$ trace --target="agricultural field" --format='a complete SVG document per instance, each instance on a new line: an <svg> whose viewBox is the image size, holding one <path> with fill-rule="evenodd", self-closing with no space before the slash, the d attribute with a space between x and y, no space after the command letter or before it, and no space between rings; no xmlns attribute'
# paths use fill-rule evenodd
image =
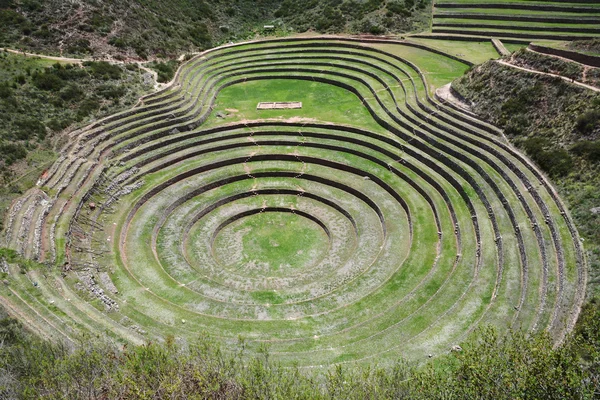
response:
<svg viewBox="0 0 600 400"><path fill-rule="evenodd" d="M267 346L272 360L302 368L326 368L334 364L373 362L391 363L401 357L418 363L444 354L463 341L479 326L492 325L500 331L548 332L557 344L574 328L585 295L587 266L580 238L567 209L542 171L507 142L500 130L437 98L434 89L448 84L480 60L464 58L442 43L423 42L317 37L266 40L220 47L198 54L181 66L169 87L143 98L135 108L106 117L72 133L58 160L42 174L36 186L14 201L8 211L2 238L5 248L0 295L1 305L45 339L75 341L83 331L104 334L118 342L139 344L173 337L188 341L205 334L218 341L226 353L243 349L257 354ZM302 102L302 109L257 110L258 102ZM491 44L470 44L483 50L485 60L493 55Z"/></svg>
<svg viewBox="0 0 600 400"><path fill-rule="evenodd" d="M562 1L500 0L485 2L473 0L436 0L434 6L432 34L455 34L482 37L495 37L515 40L578 40L596 37L600 34L600 3L593 1L576 0Z"/></svg>

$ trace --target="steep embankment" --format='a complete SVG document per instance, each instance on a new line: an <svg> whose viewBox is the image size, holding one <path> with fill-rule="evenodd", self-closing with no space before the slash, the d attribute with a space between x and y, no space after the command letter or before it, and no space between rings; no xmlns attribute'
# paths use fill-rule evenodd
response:
<svg viewBox="0 0 600 400"><path fill-rule="evenodd" d="M491 61L475 68L463 77L453 82L453 90L471 103L472 110L485 119L503 128L505 133L514 144L525 151L541 168L551 176L568 203L581 232L586 239L590 268L591 294L596 291L592 283L597 282L600 266L598 261L600 237L600 141L600 94L576 84L579 80L596 86L599 69L523 50L505 61L511 65ZM567 76L569 81L549 75L543 73ZM529 72L519 68L531 69L538 72Z"/></svg>

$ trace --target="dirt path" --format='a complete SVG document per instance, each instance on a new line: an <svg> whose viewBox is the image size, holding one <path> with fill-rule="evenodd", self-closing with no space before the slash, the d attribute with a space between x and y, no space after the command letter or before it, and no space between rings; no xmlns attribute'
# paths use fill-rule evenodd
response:
<svg viewBox="0 0 600 400"><path fill-rule="evenodd" d="M49 56L32 53L24 52L16 50L4 48L0 48L0 51L7 51L11 53L22 55L29 57L37 57L50 60L61 61L79 64L83 62L88 60L84 59L70 58L65 57Z"/></svg>
<svg viewBox="0 0 600 400"><path fill-rule="evenodd" d="M586 67L594 67L587 64L581 63L572 59L553 54L545 53L534 50L528 47L525 50L532 53L539 54L544 56L556 58L564 61L580 65Z"/></svg>
<svg viewBox="0 0 600 400"><path fill-rule="evenodd" d="M494 47L501 56L509 56L512 54L511 53L504 45L500 40L501 39L493 38L492 43Z"/></svg>
<svg viewBox="0 0 600 400"><path fill-rule="evenodd" d="M556 74L549 73L531 69L526 68L514 65L502 60L494 60L498 63L510 67L524 71L541 75L544 75L559 78L569 83L580 86L585 88L596 92L600 92L600 88L582 83L582 82L572 80L572 79Z"/></svg>
<svg viewBox="0 0 600 400"><path fill-rule="evenodd" d="M472 112L471 107L453 95L450 89L451 87L451 82L441 87L436 90L436 94L441 98L445 100L470 113Z"/></svg>
<svg viewBox="0 0 600 400"><path fill-rule="evenodd" d="M166 86L167 84L158 82L158 76L157 72L143 65L142 63L138 62L137 64L139 68L148 73L152 75L154 84L153 86L155 90L159 90Z"/></svg>
<svg viewBox="0 0 600 400"><path fill-rule="evenodd" d="M14 54L23 55L27 57L36 57L48 60L60 61L65 62L76 64L81 64L87 61L104 61L108 62L112 64L137 64L139 68L146 72L151 74L153 78L154 84L154 89L156 90L160 89L166 85L158 82L158 76L157 72L143 65L143 63L133 61L131 62L117 61L113 59L92 59L86 58L82 59L54 56L50 56L32 53L24 52L16 50L4 48L0 48L0 51L7 51ZM183 55L179 58L181 59L186 56Z"/></svg>

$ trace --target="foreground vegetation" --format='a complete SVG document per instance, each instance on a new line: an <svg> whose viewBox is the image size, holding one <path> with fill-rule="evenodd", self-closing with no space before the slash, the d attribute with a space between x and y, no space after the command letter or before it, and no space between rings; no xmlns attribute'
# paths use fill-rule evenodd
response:
<svg viewBox="0 0 600 400"><path fill-rule="evenodd" d="M562 346L553 350L551 338L542 334L528 337L516 330L503 337L491 328L480 329L459 351L448 354L425 366L410 365L400 360L391 367L370 366L359 368L340 365L319 373L292 367L284 368L271 361L268 348L264 348L260 355L249 356L244 350L244 342L241 338L236 353L221 352L218 344L200 333L197 341L181 343L169 338L165 344L149 343L140 347L118 346L93 337L81 337L77 347L45 342L26 333L15 319L8 318L0 319L0 398L97 399L124 399L131 398L154 399L367 399L566 399L594 399L600 394L600 307L593 303L585 307L575 332Z"/></svg>

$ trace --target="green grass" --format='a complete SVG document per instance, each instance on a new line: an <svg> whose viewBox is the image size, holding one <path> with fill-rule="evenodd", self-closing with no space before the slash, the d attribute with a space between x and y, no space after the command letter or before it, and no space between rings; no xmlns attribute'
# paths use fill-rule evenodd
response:
<svg viewBox="0 0 600 400"><path fill-rule="evenodd" d="M473 42L461 41L452 41L436 39L418 38L410 38L410 41L422 44L445 52L476 64L482 63L491 59L495 59L499 57L497 52L491 43L491 41Z"/></svg>
<svg viewBox="0 0 600 400"><path fill-rule="evenodd" d="M256 120L277 119L288 120L296 118L302 118L322 122L329 122L354 125L369 128L374 128L372 118L356 96L343 89L323 83L289 79L272 79L268 80L240 83L229 87L220 92L215 105L215 110L208 121L208 125L220 123L231 123L243 120ZM284 102L287 101L302 101L302 109L290 110L257 110L258 102ZM216 117L218 113L225 114L225 118Z"/></svg>
<svg viewBox="0 0 600 400"><path fill-rule="evenodd" d="M61 278L59 269L47 273L63 286L59 309L68 308L67 317L100 330L110 329L123 340L163 340L167 335L188 339L204 331L233 353L239 335L246 337L248 352L258 351L268 341L274 361L316 368L333 363L388 363L400 356L416 361L445 353L450 345L464 340L472 329L482 323L523 327L526 331L548 327L557 297L552 285L545 291L540 247L525 210L538 222L545 217L523 181L539 182L539 178L511 150L479 128L456 119L452 110L433 109L427 94L464 73L468 65L428 51L399 44L367 44L357 49L338 39L323 43L304 38L274 49L274 44L251 44L219 50L182 67L181 81L167 93L155 96L156 104L93 129L75 152L100 161L85 183L72 182L58 199L44 224L46 232L55 232L56 256L62 262L69 253L74 267L95 263L109 278L118 294L98 275L96 282L120 307L104 316L101 298L80 287L73 271ZM571 241L551 195L544 187L535 187L541 202L548 205L565 243ZM303 109L260 111L255 109L259 101L302 101ZM576 302L576 275L567 274L564 304ZM548 284L556 283L556 249L548 245ZM511 214L522 229L527 268L521 262ZM230 222L237 216L259 209L293 209L297 214L264 212ZM20 246L19 227L35 224L24 216L14 222L13 244ZM114 189L110 181L125 173L121 186L138 182L134 190ZM471 43L467 50L489 55L490 43ZM549 329L560 338L568 321L562 320ZM540 223L540 239L552 244L549 228ZM453 46L437 41L431 44L453 55ZM303 212L322 221L332 236L306 217ZM60 177L48 182L49 193L62 185ZM326 79L354 88L354 92L315 79ZM481 244L478 250L473 219L476 215ZM65 236L70 227L74 233L65 252ZM79 204L81 208L76 226L70 225ZM93 226L84 237L77 226ZM267 79L252 80L277 67ZM106 179L90 189L102 171ZM115 194L120 200L102 210ZM197 125L205 113L210 113L207 123ZM566 257L572 261L576 254L567 248ZM512 173L507 162L524 172ZM502 249L493 241L502 234ZM34 235L29 231L24 240L29 244ZM547 305L539 308L544 294Z"/></svg>
<svg viewBox="0 0 600 400"><path fill-rule="evenodd" d="M232 250L227 246L241 247L242 258L233 265L226 265L235 269L243 269L244 265L251 264L265 265L262 273L269 275L269 271L277 272L281 269L288 269L292 271L308 267L324 255L329 245L328 237L322 229L312 221L294 214L278 213L267 212L242 219L233 224L225 231L221 231L213 246L218 258ZM238 240L237 235L242 235Z"/></svg>
<svg viewBox="0 0 600 400"><path fill-rule="evenodd" d="M521 44L515 44L503 42L504 45L509 51L514 52L523 48L526 47L525 45Z"/></svg>
<svg viewBox="0 0 600 400"><path fill-rule="evenodd" d="M504 32L509 32L512 34L537 34L542 33L555 40L565 40L565 37L577 37L586 38L591 35L587 33L575 32L543 32L543 29L539 32L535 32L520 30L516 27L508 31L500 29L480 27L476 26L471 26L467 27L441 27L438 29L450 30L454 33L493 36L502 38ZM434 28L434 34L436 31L435 26Z"/></svg>
<svg viewBox="0 0 600 400"><path fill-rule="evenodd" d="M505 16L524 15L538 16L557 17L591 17L598 16L598 12L600 9L588 13L572 12L566 12L562 11L558 12L538 10L526 10L502 8L503 9L473 8L466 8L462 9L456 8L447 8L449 9L439 8L437 14L454 15L460 16L462 14L480 14L484 16L487 15L501 15Z"/></svg>
<svg viewBox="0 0 600 400"><path fill-rule="evenodd" d="M436 24L434 26L441 24L458 24L471 25L474 27L479 27L483 30L485 25L494 25L505 26L508 28L518 29L520 27L538 28L539 31L544 31L544 28L555 27L565 28L563 29L568 32L570 28L597 28L597 26L593 24L587 24L583 23L579 24L538 22L517 21L503 20L484 20L462 19L459 17L455 18L446 18L438 19Z"/></svg>
<svg viewBox="0 0 600 400"><path fill-rule="evenodd" d="M416 64L422 71L426 75L430 93L434 92L435 88L441 87L462 75L469 67L465 64L421 49L406 47L401 45L391 44L377 44L371 46L402 57L407 60Z"/></svg>
<svg viewBox="0 0 600 400"><path fill-rule="evenodd" d="M600 8L598 4L550 2L503 0L492 3L500 5L521 5L534 6L555 5L561 7L573 8L574 12L564 11L550 11L534 9L524 10L513 8L484 8L470 7L482 3L478 1L444 1L440 5L446 2L464 4L464 7L456 8L448 8L440 7L436 8L433 18L433 33L443 30L452 29L452 33L479 36L483 35L501 37L508 34L510 38L519 37L525 38L533 34L545 36L550 39L561 40L561 35L588 37L593 34L586 33L570 32L570 28L597 28L592 24L585 21L585 17L598 17L600 13ZM534 22L514 21L513 16L521 16L555 18L570 18L580 20L574 23ZM454 28L439 26L438 24L453 24L461 23L466 26ZM506 29L485 28L485 25L502 26ZM479 19L462 18L467 15L477 15ZM589 12L575 12L577 8L589 9ZM487 16L504 17L500 20L487 18ZM519 27L536 28L533 30L523 30ZM551 28L564 28L558 32L551 30Z"/></svg>

